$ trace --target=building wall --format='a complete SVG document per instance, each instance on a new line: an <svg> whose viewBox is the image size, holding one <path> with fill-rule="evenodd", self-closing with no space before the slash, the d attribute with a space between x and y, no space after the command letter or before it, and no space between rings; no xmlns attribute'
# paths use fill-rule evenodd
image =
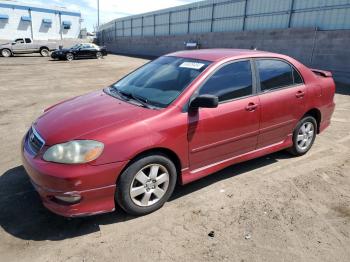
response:
<svg viewBox="0 0 350 262"><path fill-rule="evenodd" d="M21 21L21 17L24 16L29 16L29 14L28 10L17 10L9 8L0 7L0 14L3 14L8 15L9 19L7 20L0 19L0 38L5 38L3 37L7 36L7 40L11 35L11 39L22 36L25 37L31 37L31 35L30 22L27 22Z"/></svg>
<svg viewBox="0 0 350 262"><path fill-rule="evenodd" d="M40 39L60 39L60 35L59 31L60 29L59 14L38 12L32 11L32 16L33 34L33 38L37 40ZM52 24L47 24L42 22L43 19L50 19L52 20Z"/></svg>
<svg viewBox="0 0 350 262"><path fill-rule="evenodd" d="M7 39L9 40L20 37L32 37L36 40L60 39L71 38L78 38L80 33L81 19L80 13L71 12L67 11L42 8L19 5L12 3L8 3L0 2L0 15L8 15L9 19L8 20L0 19L0 39ZM71 22L71 28L67 30L63 29L62 22L67 21ZM21 20L21 16L31 16L31 22L26 22ZM51 24L43 23L43 19L49 19L53 22Z"/></svg>
<svg viewBox="0 0 350 262"><path fill-rule="evenodd" d="M70 21L72 24L70 29L68 30L63 29L61 28L63 38L78 38L78 35L79 37L81 27L80 20L81 17L76 16L62 15L61 18L62 21Z"/></svg>
<svg viewBox="0 0 350 262"><path fill-rule="evenodd" d="M317 27L321 30L335 30L350 29L350 0L208 0L191 4L113 20L101 26L99 37L111 38L112 37L150 35L160 36L161 35L171 35L192 34L210 32L222 32L245 31L273 29Z"/></svg>
<svg viewBox="0 0 350 262"><path fill-rule="evenodd" d="M184 42L193 41L199 42L202 48L249 48L253 46L259 49L287 54L303 62L304 64L332 71L338 75L343 74L350 74L350 50L348 46L350 42L350 0L208 0L190 4L114 20L101 26L97 35L99 42L106 46L112 52L135 55L156 56L175 51L185 49Z"/></svg>
<svg viewBox="0 0 350 262"><path fill-rule="evenodd" d="M236 32L221 32L185 35L155 36L121 37L112 42L100 43L105 45L109 51L116 53L122 54L146 56L157 56L185 49L184 42L196 42L200 44L200 48L237 48L248 49L255 47L260 50L275 52L285 54L295 58L308 66L332 71L337 76L350 76L350 50L348 46L350 42L350 30L332 31L317 31L313 28L305 28L303 29L283 29L254 31Z"/></svg>

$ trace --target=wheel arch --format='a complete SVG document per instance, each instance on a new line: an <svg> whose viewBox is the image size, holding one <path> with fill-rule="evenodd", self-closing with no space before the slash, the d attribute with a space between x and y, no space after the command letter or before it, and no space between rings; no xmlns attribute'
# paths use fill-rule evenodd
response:
<svg viewBox="0 0 350 262"><path fill-rule="evenodd" d="M121 174L132 164L139 159L145 156L153 154L160 154L165 156L169 158L174 164L176 168L177 174L177 181L178 183L181 179L181 170L182 166L181 161L177 154L172 150L167 148L161 147L156 147L158 148L153 148L145 150L139 153L132 158L125 166L121 171L117 179L116 183L117 185Z"/></svg>
<svg viewBox="0 0 350 262"><path fill-rule="evenodd" d="M51 50L46 46L41 46L39 49L40 51L44 49Z"/></svg>
<svg viewBox="0 0 350 262"><path fill-rule="evenodd" d="M316 108L311 108L313 109L308 110L304 115L303 117L307 116L311 116L315 118L316 119L317 127L317 134L321 133L320 132L321 115L321 114L320 110Z"/></svg>
<svg viewBox="0 0 350 262"><path fill-rule="evenodd" d="M3 50L8 50L10 52L10 56L14 56L12 55L14 54L10 48L2 48L1 50L0 48L0 53L1 55Z"/></svg>

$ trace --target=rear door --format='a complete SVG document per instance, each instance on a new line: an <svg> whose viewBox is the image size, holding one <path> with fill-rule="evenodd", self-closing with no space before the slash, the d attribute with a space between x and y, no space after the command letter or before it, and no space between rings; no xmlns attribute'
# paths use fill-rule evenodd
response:
<svg viewBox="0 0 350 262"><path fill-rule="evenodd" d="M259 99L256 94L252 68L250 60L242 60L227 64L218 69L202 86L196 94L200 95L207 94L214 95L219 97L219 106L216 108L199 108L197 111L189 112L189 126L188 130L189 154L191 169L196 169L246 153L255 150L257 143L257 139L259 128L259 122L260 112Z"/></svg>
<svg viewBox="0 0 350 262"><path fill-rule="evenodd" d="M268 58L261 59L256 59L255 63L257 71L257 76L259 84L259 95L261 107L261 112L260 133L258 139L258 148L262 148L274 144L282 142L291 135L297 123L301 118L305 112L305 102L307 94L307 91L300 74L291 64L284 60Z"/></svg>
<svg viewBox="0 0 350 262"><path fill-rule="evenodd" d="M89 44L89 46L87 50L87 56L91 58L94 57L96 57L96 52L97 52L96 48L93 44Z"/></svg>
<svg viewBox="0 0 350 262"><path fill-rule="evenodd" d="M91 57L92 50L91 49L91 45L89 44L83 44L78 53L79 53L79 57L85 58L90 57Z"/></svg>
<svg viewBox="0 0 350 262"><path fill-rule="evenodd" d="M36 51L38 51L38 50L35 46L35 45L30 38L25 38L26 49L27 53L32 53Z"/></svg>

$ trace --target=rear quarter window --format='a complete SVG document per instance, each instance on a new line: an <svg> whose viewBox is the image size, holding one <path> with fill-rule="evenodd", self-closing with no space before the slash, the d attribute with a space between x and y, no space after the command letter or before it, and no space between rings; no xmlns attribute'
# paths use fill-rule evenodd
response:
<svg viewBox="0 0 350 262"><path fill-rule="evenodd" d="M301 84L305 83L303 81L303 79L298 71L294 68L293 69L293 74L294 80L294 84Z"/></svg>

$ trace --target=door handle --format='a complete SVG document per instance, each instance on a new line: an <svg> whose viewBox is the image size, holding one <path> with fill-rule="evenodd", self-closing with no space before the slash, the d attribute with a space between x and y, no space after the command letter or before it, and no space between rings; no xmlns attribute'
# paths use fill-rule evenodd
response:
<svg viewBox="0 0 350 262"><path fill-rule="evenodd" d="M251 111L255 111L255 109L259 106L255 104L256 103L250 102L246 107L245 109L248 111L253 112Z"/></svg>
<svg viewBox="0 0 350 262"><path fill-rule="evenodd" d="M296 95L296 98L301 98L305 96L305 92L300 90L296 93L295 97Z"/></svg>

